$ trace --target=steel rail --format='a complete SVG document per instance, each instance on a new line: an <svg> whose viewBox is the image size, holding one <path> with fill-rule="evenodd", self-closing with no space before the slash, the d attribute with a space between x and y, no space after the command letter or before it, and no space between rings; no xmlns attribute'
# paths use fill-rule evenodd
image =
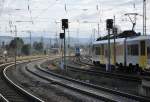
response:
<svg viewBox="0 0 150 102"><path fill-rule="evenodd" d="M109 99L105 97L98 95L94 94L94 93L82 90L82 89L71 86L58 81L52 80L54 79L49 79L39 74L37 74L37 73L32 71L28 68L26 68L27 71L41 78L51 82L53 84L57 84L66 88L79 92L86 95L91 96L98 99L108 102L118 102L112 99ZM51 75L53 75L52 73ZM60 76L59 78L61 78ZM39 66L38 65L38 67L39 67ZM49 72L49 74L50 74L50 73ZM54 76L55 76L55 75L54 74ZM58 77L58 76L57 75L57 77Z"/></svg>
<svg viewBox="0 0 150 102"><path fill-rule="evenodd" d="M148 97L136 95L131 94L123 92L110 89L106 88L96 85L95 85L88 83L84 82L69 78L70 77L65 77L61 75L56 74L51 72L47 72L47 73L57 75L55 76L63 77L65 79L74 81L78 83L82 83L84 85L92 87L97 89L102 90L113 93L119 95L133 99L138 100L136 101L147 102L147 101L150 102L150 98ZM41 68L38 69L43 70ZM68 70L69 70L69 69L67 66Z"/></svg>
<svg viewBox="0 0 150 102"><path fill-rule="evenodd" d="M0 67L6 66L6 68L4 68L3 73L3 75L7 82L10 84L16 89L20 92L25 95L30 99L32 100L30 101L37 102L44 102L44 101L30 93L25 90L12 81L7 75L6 73L8 69L9 68L13 66L14 66L14 62L8 62L10 63L1 64ZM25 59L21 61L17 61L17 65L18 64L24 63L29 61L28 59ZM37 58L30 59L30 61L34 61L37 60L42 59L44 58L39 57ZM4 100L6 101L4 102L9 102L8 99L6 99L1 93L1 95L3 99Z"/></svg>

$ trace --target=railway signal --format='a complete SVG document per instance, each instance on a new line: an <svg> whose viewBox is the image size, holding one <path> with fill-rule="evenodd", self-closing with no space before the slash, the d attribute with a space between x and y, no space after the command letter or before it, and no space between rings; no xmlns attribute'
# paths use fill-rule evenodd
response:
<svg viewBox="0 0 150 102"><path fill-rule="evenodd" d="M68 29L68 19L62 19L62 27L63 31L64 29Z"/></svg>
<svg viewBox="0 0 150 102"><path fill-rule="evenodd" d="M110 58L110 53L111 55L110 48L110 30L113 29L113 19L107 19L106 22L106 27L108 31L108 48L107 53L108 61L106 65L106 71L109 71L107 70L111 71Z"/></svg>
<svg viewBox="0 0 150 102"><path fill-rule="evenodd" d="M66 41L65 34L65 30L68 29L68 19L64 19L60 20L62 21L62 28L64 31L63 35L62 33L61 36L64 40L64 67L66 70Z"/></svg>
<svg viewBox="0 0 150 102"><path fill-rule="evenodd" d="M113 19L107 19L106 21L106 25L107 29L113 29Z"/></svg>
<svg viewBox="0 0 150 102"><path fill-rule="evenodd" d="M64 39L65 36L64 33L60 33L60 39Z"/></svg>

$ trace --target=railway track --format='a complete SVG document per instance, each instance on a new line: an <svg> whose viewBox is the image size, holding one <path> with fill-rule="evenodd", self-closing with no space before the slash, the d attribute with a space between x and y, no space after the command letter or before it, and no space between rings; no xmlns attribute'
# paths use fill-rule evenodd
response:
<svg viewBox="0 0 150 102"><path fill-rule="evenodd" d="M145 79L150 80L150 71L144 70L142 71L141 75L136 75L138 74L130 75L132 74L128 75L130 74L124 75L126 74L121 74L113 72L109 72L96 70L92 70L96 68L99 69L99 68L94 65L90 63L87 62L89 61L90 60L82 57L78 60L80 61L72 61L76 64L83 65L89 65L91 68L89 71L95 72L96 74L96 72L107 75L108 73L108 77L110 75L114 77L115 76L119 78L125 79L133 81L136 81L141 83L142 79ZM86 60L84 59L88 60L88 61L84 62L83 60Z"/></svg>
<svg viewBox="0 0 150 102"><path fill-rule="evenodd" d="M81 63L86 64L92 66L96 66L94 65L93 65L90 58L84 57L80 57L79 59L80 61L84 60L85 61Z"/></svg>
<svg viewBox="0 0 150 102"><path fill-rule="evenodd" d="M67 66L75 70L78 70L84 72L86 72L92 74L92 73L98 75L104 75L108 77L112 77L121 79L125 80L138 82L141 83L142 79L144 76L135 75L131 75L127 74L127 75L114 72L108 72L101 70L95 70L93 69L98 68L94 65L89 63L87 63L83 61L81 61L83 59L79 59L81 60L79 61L73 61L74 64L81 65L85 65L83 66L88 65L90 66L90 69L89 70L85 69L82 68L81 70L81 68L70 65Z"/></svg>
<svg viewBox="0 0 150 102"><path fill-rule="evenodd" d="M0 95L0 102L9 102L1 93Z"/></svg>
<svg viewBox="0 0 150 102"><path fill-rule="evenodd" d="M38 66L37 70L38 70L43 73L45 73L45 75L44 76L39 73L36 73L27 68L26 69L33 74L34 74L46 80L48 80L55 84L62 85L60 86L66 87L72 90L74 90L87 95L97 98L104 101L122 102L145 102L150 101L150 99L146 97L138 96L134 95L121 92L109 89L102 87L87 83L77 80L64 76L54 73L46 69L44 69L39 66Z"/></svg>
<svg viewBox="0 0 150 102"><path fill-rule="evenodd" d="M12 81L10 79L7 75L6 72L7 68L14 66L14 62L8 62L10 63L1 64L0 67L0 85L1 83L0 88L0 101L3 102L43 102L43 101L36 97L20 87ZM17 61L17 64L28 62L30 60L23 60L21 61ZM36 58L32 59L35 60L35 59Z"/></svg>
<svg viewBox="0 0 150 102"><path fill-rule="evenodd" d="M141 83L142 79L141 81L142 77L131 75L127 75L115 73L103 71L98 70L94 70L92 69L94 66L94 64L92 68L91 67L87 69L88 68L83 69L85 68L80 68L79 66L85 64L84 65L86 64L84 63L79 62L71 61L71 64L68 63L67 65L67 69L73 71L87 73L93 75L99 76L103 76L111 78L115 78L124 80L137 82ZM53 65L57 66L58 67L59 67L58 64L55 64L58 62L58 58L57 60L53 61ZM89 66L91 65L90 63ZM79 65L77 66L75 65ZM86 65L85 67L87 67Z"/></svg>

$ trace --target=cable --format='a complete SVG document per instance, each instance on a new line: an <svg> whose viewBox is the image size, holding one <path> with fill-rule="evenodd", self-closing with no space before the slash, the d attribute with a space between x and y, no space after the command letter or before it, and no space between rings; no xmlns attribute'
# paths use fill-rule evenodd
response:
<svg viewBox="0 0 150 102"><path fill-rule="evenodd" d="M0 17L4 8L4 6L5 0L2 0L0 3L0 8L1 6L0 13Z"/></svg>
<svg viewBox="0 0 150 102"><path fill-rule="evenodd" d="M55 3L50 5L46 8L42 10L39 14L40 15L37 15L36 17L32 17L35 19L33 20L37 19L44 13L48 10L53 6L56 4L57 0L55 2Z"/></svg>

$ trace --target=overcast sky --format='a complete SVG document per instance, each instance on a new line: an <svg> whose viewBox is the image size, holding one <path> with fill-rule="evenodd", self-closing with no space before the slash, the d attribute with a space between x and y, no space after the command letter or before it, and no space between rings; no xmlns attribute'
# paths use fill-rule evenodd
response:
<svg viewBox="0 0 150 102"><path fill-rule="evenodd" d="M40 36L42 35L46 37L53 37L57 34L58 35L61 31L61 29L60 22L62 18L68 18L70 23L69 28L70 36L75 37L79 36L82 37L90 37L95 31L95 35L97 38L98 34L97 35L98 27L98 22L100 26L100 34L101 36L106 34L106 26L105 28L106 23L106 19L113 18L115 15L116 19L116 25L122 30L131 29L132 25L128 17L123 14L128 13L138 13L137 20L137 24L135 30L138 32L142 32L142 6L143 0L0 0L0 35L13 36L14 36L14 33L10 33L11 30L14 31L14 25L18 26L17 27L18 35L21 36L28 36L28 35L27 31L31 31L33 36ZM150 33L150 0L147 0L147 33ZM17 22L17 21L21 21L22 22Z"/></svg>

